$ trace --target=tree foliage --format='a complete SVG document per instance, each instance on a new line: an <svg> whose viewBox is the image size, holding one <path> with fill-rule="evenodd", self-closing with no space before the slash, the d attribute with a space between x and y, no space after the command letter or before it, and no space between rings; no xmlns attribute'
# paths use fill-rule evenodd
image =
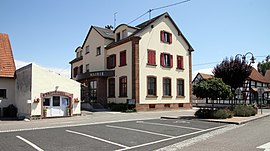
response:
<svg viewBox="0 0 270 151"><path fill-rule="evenodd" d="M230 60L227 58L226 58L218 65L214 68L213 73L216 78L221 78L224 83L231 86L231 88L235 89L243 86L243 82L248 78L251 73L252 69L252 66L248 65L245 61L243 61L239 58L235 58L235 59L231 57Z"/></svg>
<svg viewBox="0 0 270 151"><path fill-rule="evenodd" d="M260 62L259 61L257 68L258 66L258 71L263 75L265 75L266 71L269 70L270 70L270 55L268 55L264 61Z"/></svg>
<svg viewBox="0 0 270 151"><path fill-rule="evenodd" d="M217 78L212 78L208 79L204 79L200 81L195 85L193 87L193 94L200 98L209 98L213 100L219 98L225 99L232 96L232 94L230 86L225 84L222 80L223 79Z"/></svg>

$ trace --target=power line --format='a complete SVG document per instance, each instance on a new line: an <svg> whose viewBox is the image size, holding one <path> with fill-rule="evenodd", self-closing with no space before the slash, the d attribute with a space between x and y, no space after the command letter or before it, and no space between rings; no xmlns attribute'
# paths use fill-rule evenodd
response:
<svg viewBox="0 0 270 151"><path fill-rule="evenodd" d="M177 5L191 1L192 0L186 0L182 1L168 5L164 6L151 9L150 9L135 19L128 23L129 24L130 24L139 19L148 13L149 13L149 19L151 19L151 12L155 10L163 9L169 7Z"/></svg>

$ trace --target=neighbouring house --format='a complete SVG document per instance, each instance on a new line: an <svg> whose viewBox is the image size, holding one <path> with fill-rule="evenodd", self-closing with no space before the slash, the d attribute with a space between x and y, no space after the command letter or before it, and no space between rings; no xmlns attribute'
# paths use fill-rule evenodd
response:
<svg viewBox="0 0 270 151"><path fill-rule="evenodd" d="M142 110L155 109L191 107L192 71L192 53L194 50L168 13L164 13L156 17L146 21L136 26L131 26L127 24L122 24L118 26L113 30L94 26L91 27L82 45L75 50L76 58L70 61L71 67L71 78L78 81L83 84L82 93L82 102L92 104L97 103L105 107L110 103L128 103L135 104L137 110Z"/></svg>
<svg viewBox="0 0 270 151"><path fill-rule="evenodd" d="M267 70L265 76L264 76L258 72L255 68L252 68L252 71L250 75L245 81L243 85L244 86L240 88L241 90L241 95L239 98L241 99L237 102L240 103L246 103L250 104L255 103L259 104L258 88L261 87L265 88L264 89L263 99L263 104L270 104L270 70ZM198 73L192 82L193 85L197 84L201 79L206 79L214 77L213 75ZM194 100L199 99L194 96Z"/></svg>
<svg viewBox="0 0 270 151"><path fill-rule="evenodd" d="M17 70L16 71L16 81L15 85L16 99L16 105L18 109L18 116L31 117L29 118L38 117L55 117L66 116L79 115L81 114L80 107L80 90L81 84L75 81L61 76L53 72L45 70L38 66L34 64L30 64Z"/></svg>
<svg viewBox="0 0 270 151"><path fill-rule="evenodd" d="M209 74L199 73L197 73L197 74L193 80L192 81L192 85L196 85L200 80L205 79L213 78L214 76Z"/></svg>
<svg viewBox="0 0 270 151"><path fill-rule="evenodd" d="M8 35L0 33L0 117L4 116L4 113L3 108L5 108L9 106L10 105L15 103L15 92L14 87L15 81L14 77L15 69L15 65L10 42ZM5 116L7 114L9 114L5 112Z"/></svg>

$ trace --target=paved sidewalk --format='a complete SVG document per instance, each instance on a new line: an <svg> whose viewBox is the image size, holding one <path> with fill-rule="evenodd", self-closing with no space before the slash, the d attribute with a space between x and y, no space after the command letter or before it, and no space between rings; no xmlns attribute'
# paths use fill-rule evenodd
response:
<svg viewBox="0 0 270 151"><path fill-rule="evenodd" d="M261 110L259 109L257 114L255 116L245 117L234 117L226 119L198 119L193 116L196 120L199 120L211 122L218 122L222 123L235 124L239 125L242 124L255 120L268 116L270 116L270 109L264 109L263 108L262 113L261 115ZM174 119L183 118L182 116L163 116L162 118Z"/></svg>

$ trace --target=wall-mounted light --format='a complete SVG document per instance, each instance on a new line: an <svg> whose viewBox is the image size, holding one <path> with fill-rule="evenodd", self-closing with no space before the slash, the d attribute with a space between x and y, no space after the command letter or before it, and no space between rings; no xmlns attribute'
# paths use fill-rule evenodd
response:
<svg viewBox="0 0 270 151"><path fill-rule="evenodd" d="M56 86L55 88L55 92L58 90L59 86Z"/></svg>

